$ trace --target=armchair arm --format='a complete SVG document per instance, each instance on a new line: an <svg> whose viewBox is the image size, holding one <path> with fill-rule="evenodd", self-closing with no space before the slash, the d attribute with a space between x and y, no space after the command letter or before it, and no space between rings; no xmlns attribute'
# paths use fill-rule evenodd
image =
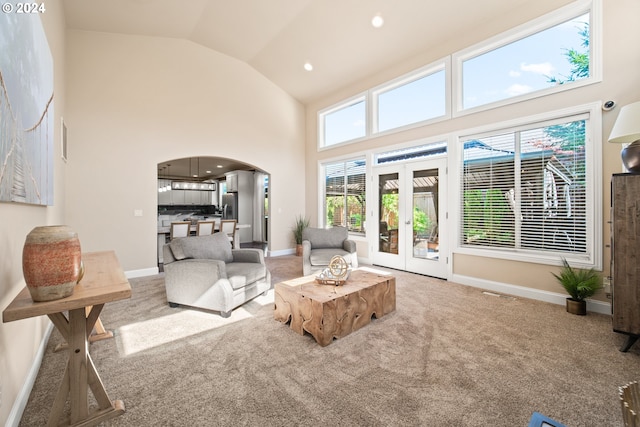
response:
<svg viewBox="0 0 640 427"><path fill-rule="evenodd" d="M219 260L203 259L187 259L175 262L165 266L165 285L168 302L223 311L231 310L233 303L233 290L227 278L224 262Z"/></svg>
<svg viewBox="0 0 640 427"><path fill-rule="evenodd" d="M233 262L256 263L265 264L263 251L259 249L249 248L244 249L232 249Z"/></svg>
<svg viewBox="0 0 640 427"><path fill-rule="evenodd" d="M310 259L311 253L311 244L309 240L302 240L302 245L303 275L306 276L311 274L311 263Z"/></svg>
<svg viewBox="0 0 640 427"><path fill-rule="evenodd" d="M343 242L343 249L351 254L351 267L354 268L358 268L357 246L355 241L349 240L348 239Z"/></svg>
<svg viewBox="0 0 640 427"><path fill-rule="evenodd" d="M311 248L311 242L308 240L303 240L302 243L303 254L303 258L307 258L310 256Z"/></svg>
<svg viewBox="0 0 640 427"><path fill-rule="evenodd" d="M356 242L351 240L345 240L343 243L343 249L348 252L351 253L355 253L356 251Z"/></svg>

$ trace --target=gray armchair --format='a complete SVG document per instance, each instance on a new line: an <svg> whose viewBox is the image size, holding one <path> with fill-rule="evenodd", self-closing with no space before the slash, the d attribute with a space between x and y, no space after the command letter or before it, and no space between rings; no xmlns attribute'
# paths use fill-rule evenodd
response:
<svg viewBox="0 0 640 427"><path fill-rule="evenodd" d="M228 317L233 309L262 294L266 294L271 287L271 275L266 267L262 250L258 249L232 249L226 233L216 233L212 235L178 238L163 246L166 295L169 305L176 308L177 304L219 311L222 317Z"/></svg>
<svg viewBox="0 0 640 427"><path fill-rule="evenodd" d="M341 255L352 268L358 268L358 262L355 242L348 239L348 231L346 227L334 227L326 229L308 227L303 230L302 240L303 254L303 276L310 275L315 272L319 272L327 267L332 257L336 255Z"/></svg>

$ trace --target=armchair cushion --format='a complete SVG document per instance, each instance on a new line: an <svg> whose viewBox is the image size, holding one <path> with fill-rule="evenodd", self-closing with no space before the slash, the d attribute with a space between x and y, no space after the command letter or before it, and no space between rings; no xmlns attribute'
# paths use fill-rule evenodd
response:
<svg viewBox="0 0 640 427"><path fill-rule="evenodd" d="M338 255L342 256L349 265L353 264L352 263L352 254L342 249L333 248L325 248L321 249L316 249L312 251L310 255L310 259L311 265L316 266L328 266L333 256Z"/></svg>
<svg viewBox="0 0 640 427"><path fill-rule="evenodd" d="M177 260L181 260L189 258L198 259L215 259L227 262L233 262L232 250L230 242L224 233L215 233L211 235L201 236L193 236L181 238L176 238L169 243L169 247L173 253L173 257Z"/></svg>
<svg viewBox="0 0 640 427"><path fill-rule="evenodd" d="M334 255L341 255L352 268L357 268L358 264L356 243L348 238L348 231L346 227L334 227L326 229L308 227L303 232L303 239L302 243L303 273L305 276L309 275L315 270L320 270L327 266Z"/></svg>
<svg viewBox="0 0 640 427"><path fill-rule="evenodd" d="M343 248L343 243L348 237L348 230L344 227L334 227L327 229L308 227L303 230L303 240L307 240L311 243L311 250L325 248Z"/></svg>

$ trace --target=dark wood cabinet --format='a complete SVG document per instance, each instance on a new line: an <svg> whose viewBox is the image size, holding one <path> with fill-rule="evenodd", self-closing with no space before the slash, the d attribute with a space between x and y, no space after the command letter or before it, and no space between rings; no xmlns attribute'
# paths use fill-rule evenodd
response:
<svg viewBox="0 0 640 427"><path fill-rule="evenodd" d="M613 331L629 335L629 339L620 351L627 351L636 341L640 335L640 175L634 174L613 174L611 184L611 237L612 315Z"/></svg>

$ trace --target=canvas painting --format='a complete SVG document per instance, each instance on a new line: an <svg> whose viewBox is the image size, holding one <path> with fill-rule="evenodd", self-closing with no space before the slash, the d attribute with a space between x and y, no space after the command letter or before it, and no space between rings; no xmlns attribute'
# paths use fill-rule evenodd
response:
<svg viewBox="0 0 640 427"><path fill-rule="evenodd" d="M54 142L53 61L39 14L1 13L0 19L0 202L10 202L46 205L53 205L53 156Z"/></svg>

